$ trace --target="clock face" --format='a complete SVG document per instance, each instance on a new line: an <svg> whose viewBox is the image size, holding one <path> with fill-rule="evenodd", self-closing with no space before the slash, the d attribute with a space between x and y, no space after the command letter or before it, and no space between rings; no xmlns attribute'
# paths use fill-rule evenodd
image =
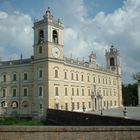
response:
<svg viewBox="0 0 140 140"><path fill-rule="evenodd" d="M60 57L60 49L56 47L53 47L52 49L52 53L53 57L58 58Z"/></svg>

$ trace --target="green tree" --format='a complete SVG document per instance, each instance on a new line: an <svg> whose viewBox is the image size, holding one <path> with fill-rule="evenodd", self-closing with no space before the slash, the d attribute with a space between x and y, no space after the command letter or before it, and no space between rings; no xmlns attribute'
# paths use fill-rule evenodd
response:
<svg viewBox="0 0 140 140"><path fill-rule="evenodd" d="M138 92L137 83L133 83L135 84L122 85L122 90L123 104L125 106L137 106L138 104Z"/></svg>
<svg viewBox="0 0 140 140"><path fill-rule="evenodd" d="M140 83L140 72L137 73L132 75L132 76L135 81Z"/></svg>

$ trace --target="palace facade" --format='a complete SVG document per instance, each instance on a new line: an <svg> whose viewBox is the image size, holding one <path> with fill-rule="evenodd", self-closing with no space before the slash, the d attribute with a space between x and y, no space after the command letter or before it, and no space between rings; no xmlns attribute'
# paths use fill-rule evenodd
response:
<svg viewBox="0 0 140 140"><path fill-rule="evenodd" d="M73 111L82 111L99 110L122 106L122 100L121 77L121 68L120 64L119 53L117 49L112 46L105 53L106 65L105 69L96 63L96 54L92 52L89 56L89 62L81 61L77 60L79 59L68 58L64 56L63 32L64 28L63 23L59 20L54 20L53 16L49 8L48 8L42 20L35 21L33 26L34 32L34 43L33 45L34 55L27 59L23 59L22 57L18 60L0 61L0 113L2 115L36 115L40 117L46 116L47 112L46 113L47 108L59 109Z"/></svg>

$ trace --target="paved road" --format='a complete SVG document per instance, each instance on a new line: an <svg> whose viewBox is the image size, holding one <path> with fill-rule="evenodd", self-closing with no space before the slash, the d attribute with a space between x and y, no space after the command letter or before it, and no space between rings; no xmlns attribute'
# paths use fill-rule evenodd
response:
<svg viewBox="0 0 140 140"><path fill-rule="evenodd" d="M124 117L123 111L124 109L124 107L119 107L121 108L114 108L106 110L103 110L103 115L110 116ZM133 119L140 120L140 107L126 107L128 113L127 114L127 118ZM97 111L95 112L91 112L89 113L97 114L101 114L101 111Z"/></svg>

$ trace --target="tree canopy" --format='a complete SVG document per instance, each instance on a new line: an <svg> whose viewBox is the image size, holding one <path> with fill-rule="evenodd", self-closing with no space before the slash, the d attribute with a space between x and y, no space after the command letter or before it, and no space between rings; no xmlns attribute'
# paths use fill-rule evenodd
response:
<svg viewBox="0 0 140 140"><path fill-rule="evenodd" d="M123 104L125 106L137 106L138 104L138 90L136 82L135 84L122 85L122 90Z"/></svg>
<svg viewBox="0 0 140 140"><path fill-rule="evenodd" d="M132 75L133 79L139 82L140 84L140 72L137 73Z"/></svg>

